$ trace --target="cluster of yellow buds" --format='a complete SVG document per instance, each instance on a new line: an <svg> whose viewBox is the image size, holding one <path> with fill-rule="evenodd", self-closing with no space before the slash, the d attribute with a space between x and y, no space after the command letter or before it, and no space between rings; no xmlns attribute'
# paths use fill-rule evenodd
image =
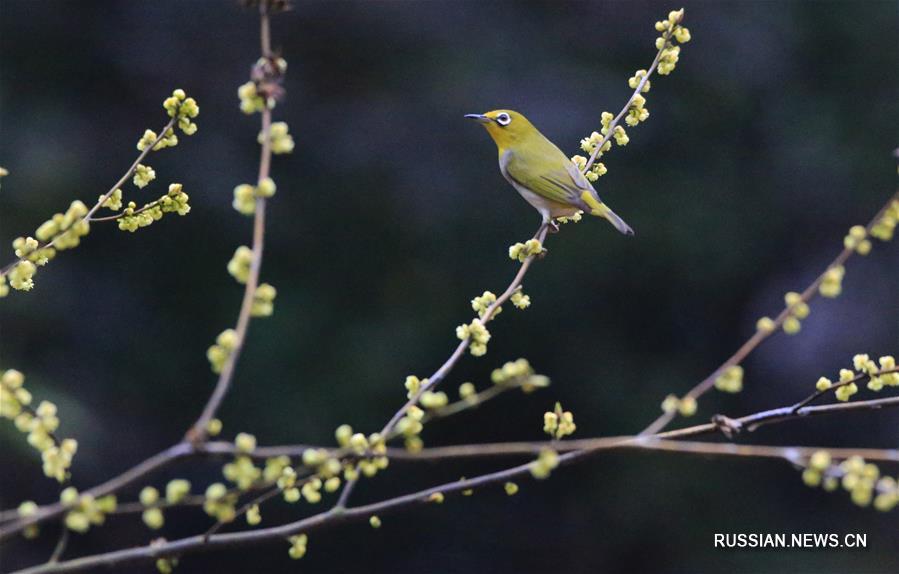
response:
<svg viewBox="0 0 899 574"><path fill-rule="evenodd" d="M669 75L675 68L679 58L680 46L676 46L670 41L672 37L679 43L682 44L689 42L691 38L689 30L681 25L684 15L684 9L670 12L666 21L662 21L656 22L655 26L656 30L664 34L656 40L656 48L662 51L659 60L658 71L660 75Z"/></svg>
<svg viewBox="0 0 899 574"><path fill-rule="evenodd" d="M60 251L76 247L80 244L80 238L90 233L89 223L84 219L89 210L85 204L79 200L74 200L65 213L58 213L38 227L34 236L40 241L45 243L52 241L55 249ZM51 258L50 253L45 253L44 257Z"/></svg>
<svg viewBox="0 0 899 574"><path fill-rule="evenodd" d="M178 143L178 139L173 128L168 128L161 139L152 129L146 129L144 133L137 143L136 148L141 151L145 150L156 142L152 151L157 151L169 147L175 147Z"/></svg>
<svg viewBox="0 0 899 574"><path fill-rule="evenodd" d="M192 122L192 119L197 117L199 113L199 107L194 98L187 97L183 89L177 89L173 91L172 96L168 98L163 102L163 106L170 117L177 118L177 124L184 134L189 136L195 133L198 129L196 123Z"/></svg>
<svg viewBox="0 0 899 574"><path fill-rule="evenodd" d="M696 413L698 406L696 399L691 396L687 396L680 398L673 394L669 394L662 402L661 407L664 413L671 414L676 412L683 416L688 417Z"/></svg>
<svg viewBox="0 0 899 574"><path fill-rule="evenodd" d="M878 359L879 366L866 354L858 354L853 357L853 365L856 371L866 374L869 378L867 385L868 389L877 392L881 390L885 386L899 386L899 373L896 372L896 359L891 355L887 355L883 356Z"/></svg>
<svg viewBox="0 0 899 574"><path fill-rule="evenodd" d="M758 320L756 324L756 328L758 331L770 334L776 329L776 324L774 320L767 316L763 316Z"/></svg>
<svg viewBox="0 0 899 574"><path fill-rule="evenodd" d="M89 210L83 202L77 200L72 202L65 213L58 213L38 227L34 237L17 237L12 244L15 254L20 259L8 273L9 286L17 290L29 291L34 287L33 277L37 271L37 266L44 266L55 256L57 251L74 248L80 244L80 238L88 234L90 230L89 222L84 219ZM5 296L9 290L4 279L0 296ZM53 241L53 247L45 246Z"/></svg>
<svg viewBox="0 0 899 574"><path fill-rule="evenodd" d="M327 492L334 492L340 487L340 479L339 475L344 468L339 458L333 456L325 449L308 448L302 453L302 461L305 466L316 470L316 474L319 478L324 479L324 490ZM378 452L386 452L386 447L382 448L377 445ZM349 445L352 440L352 434L345 444Z"/></svg>
<svg viewBox="0 0 899 574"><path fill-rule="evenodd" d="M32 395L24 386L25 376L14 368L0 372L0 413L2 417L13 421L19 431L27 434L27 442L41 454L43 471L46 476L63 483L68 477L73 458L79 445L76 440L69 438L58 440L54 434L60 425L56 405L49 401L42 401L35 410L31 410Z"/></svg>
<svg viewBox="0 0 899 574"><path fill-rule="evenodd" d="M801 328L801 320L807 318L810 312L809 306L802 298L801 294L794 292L789 292L784 295L785 304L790 314L784 319L783 326L784 332L788 334L795 334L799 332Z"/></svg>
<svg viewBox="0 0 899 574"><path fill-rule="evenodd" d="M122 207L122 190L118 187L109 196L104 199L104 195L99 195L98 200L101 204L101 208L105 208L114 211L119 211Z"/></svg>
<svg viewBox="0 0 899 574"><path fill-rule="evenodd" d="M420 404L425 408L431 410L438 409L446 406L449 402L447 394L441 391L425 391L421 396L419 400Z"/></svg>
<svg viewBox="0 0 899 574"><path fill-rule="evenodd" d="M241 184L235 187L233 191L233 200L232 205L237 212L246 215L251 215L255 213L256 203L257 198L271 198L276 192L277 186L271 178L267 177L262 180L257 187L249 184Z"/></svg>
<svg viewBox="0 0 899 574"><path fill-rule="evenodd" d="M221 420L217 418L213 418L206 424L206 431L209 436L217 436L220 434L223 427L223 424Z"/></svg>
<svg viewBox="0 0 899 574"><path fill-rule="evenodd" d="M272 153L279 154L291 153L294 148L294 141L290 133L287 123L283 122L275 122L271 124L269 134ZM260 132L257 138L258 143L264 143L264 133Z"/></svg>
<svg viewBox="0 0 899 574"><path fill-rule="evenodd" d="M871 230L870 235L882 241L890 241L893 237L896 226L899 224L899 199L894 199L887 208L880 219L876 221Z"/></svg>
<svg viewBox="0 0 899 574"><path fill-rule="evenodd" d="M140 228L146 227L163 218L164 214L173 212L183 216L190 212L189 195L183 191L183 186L179 183L171 183L168 192L156 200L145 205L139 209L134 202L130 202L118 220L118 226L120 230L133 232Z"/></svg>
<svg viewBox="0 0 899 574"><path fill-rule="evenodd" d="M163 105L169 116L176 119L178 126L186 136L193 135L197 130L197 125L191 120L199 115L199 108L194 98L188 98L183 90L177 88L168 99L164 100ZM147 129L137 143L137 150L144 151L152 145L153 152L169 147L175 147L178 143L178 138L173 128L168 128L160 138L153 130Z"/></svg>
<svg viewBox="0 0 899 574"><path fill-rule="evenodd" d="M608 171L604 163L596 161L592 166L590 170L584 173L585 177L591 182L595 182ZM592 132L591 137L580 140L582 149L586 149L593 150L598 145L602 138L602 136L596 132ZM588 161L586 157L579 155L575 155L570 158L579 171L584 172ZM596 156L600 157L611 148L611 142L607 141L603 146L601 151Z"/></svg>
<svg viewBox="0 0 899 574"><path fill-rule="evenodd" d="M815 386L817 391L824 392L835 386L834 396L839 400L845 402L858 392L858 386L855 381L865 375L869 379L867 385L868 389L876 392L882 390L884 386L899 386L899 375L896 371L896 362L894 357L890 355L880 357L877 364L866 354L858 354L853 357L853 370L847 369L841 369L839 373L839 380L836 384L826 377L820 377Z"/></svg>
<svg viewBox="0 0 899 574"><path fill-rule="evenodd" d="M576 211L573 215L569 216L564 216L556 218L556 222L561 224L574 223L579 223L582 219L583 215L583 211Z"/></svg>
<svg viewBox="0 0 899 574"><path fill-rule="evenodd" d="M33 501L23 501L17 508L17 515L22 518L27 518L34 515L38 510L38 505ZM39 534L39 528L38 524L29 524L23 531L23 536L27 539L31 539L36 538Z"/></svg>
<svg viewBox="0 0 899 574"><path fill-rule="evenodd" d="M867 239L867 231L865 227L860 225L856 225L851 227L848 233L844 238L844 248L852 250L861 255L867 255L870 251L872 247L871 241Z"/></svg>
<svg viewBox="0 0 899 574"><path fill-rule="evenodd" d="M144 508L142 512L142 520L148 528L158 531L164 524L164 517L162 509L160 506L160 498L159 491L154 487L150 486L146 486L139 492L139 501Z"/></svg>
<svg viewBox="0 0 899 574"><path fill-rule="evenodd" d="M397 422L396 431L404 437L405 445L406 449L411 452L419 452L423 446L422 440L419 436L423 430L423 421L425 413L422 409L414 405L408 408L402 418Z"/></svg>
<svg viewBox="0 0 899 574"><path fill-rule="evenodd" d="M291 458L285 455L281 455L276 457L270 457L265 460L265 465L263 471L263 480L267 483L275 483L281 476L284 469L290 466Z"/></svg>
<svg viewBox="0 0 899 574"><path fill-rule="evenodd" d="M280 490L285 501L289 503L294 503L300 500L300 489L296 486L297 482L297 475L295 470L290 466L286 466L282 468L281 473L277 480L277 485Z"/></svg>
<svg viewBox="0 0 899 574"><path fill-rule="evenodd" d="M533 477L537 479L544 479L549 477L551 473L558 465L558 454L552 449L545 448L540 451L537 459L530 464L529 470Z"/></svg>
<svg viewBox="0 0 899 574"><path fill-rule="evenodd" d="M240 108L242 112L249 115L254 113L263 111L266 106L266 98L264 98L258 93L256 83L249 81L239 87L237 92L240 103ZM275 103L274 98L269 98L268 108L273 108Z"/></svg>
<svg viewBox="0 0 899 574"><path fill-rule="evenodd" d="M404 384L404 386L407 391L407 398L411 399L416 394L419 392L420 388L427 385L429 381L427 378L423 379L419 379L417 376L411 375L406 377Z"/></svg>
<svg viewBox="0 0 899 574"><path fill-rule="evenodd" d="M316 504L322 500L321 489L323 484L320 478L314 477L305 482L302 487L301 490L302 497L310 504Z"/></svg>
<svg viewBox="0 0 899 574"><path fill-rule="evenodd" d="M507 362L501 367L493 370L491 374L491 381L496 385L514 387L521 387L525 393L529 393L539 388L549 387L550 379L543 375L536 374L534 370L527 360L522 357L514 361Z"/></svg>
<svg viewBox="0 0 899 574"><path fill-rule="evenodd" d="M529 257L541 254L544 250L541 242L536 239L531 239L523 243L515 243L514 245L510 246L508 251L510 259L524 262Z"/></svg>
<svg viewBox="0 0 899 574"><path fill-rule="evenodd" d="M253 252L249 247L241 245L237 248L227 266L228 273L239 283L244 284L248 281L253 257Z"/></svg>
<svg viewBox="0 0 899 574"><path fill-rule="evenodd" d="M158 558L155 563L157 570L160 574L173 574L174 570L177 566L179 562L178 558L174 557L165 557L163 558Z"/></svg>
<svg viewBox="0 0 899 574"><path fill-rule="evenodd" d="M483 295L475 297L471 301L471 306L474 311L478 313L479 318L483 319L491 305L496 302L496 295L490 291L484 291ZM493 313L493 317L502 312L502 307L497 307Z"/></svg>
<svg viewBox="0 0 899 574"><path fill-rule="evenodd" d="M647 120L649 116L649 111L645 106L646 101L645 97L638 93L631 101L629 105L627 114L625 117L625 123L632 127L636 126L640 123Z"/></svg>
<svg viewBox="0 0 899 574"><path fill-rule="evenodd" d="M507 495L512 496L518 493L519 489L518 485L513 482L506 482L504 485L504 489Z"/></svg>
<svg viewBox="0 0 899 574"><path fill-rule="evenodd" d="M0 414L4 418L15 421L27 406L31 404L32 400L32 394L24 387L25 375L16 369L8 369L0 373ZM25 413L27 416L23 418L22 427L29 421L30 413ZM18 422L16 426L21 426Z"/></svg>
<svg viewBox="0 0 899 574"><path fill-rule="evenodd" d="M897 480L889 476L882 476L878 467L858 456L849 457L838 465L834 464L829 453L825 451L817 451L809 458L807 466L801 475L805 484L812 487L822 486L826 491L834 491L840 486L849 493L852 501L859 506L869 506L872 502L875 509L886 512L896 507L899 502L899 487L897 487Z"/></svg>
<svg viewBox="0 0 899 574"><path fill-rule="evenodd" d="M15 289L23 291L29 291L34 287L33 277L37 270L35 264L28 260L17 263L9 273L9 285ZM8 293L8 287L4 294Z"/></svg>
<svg viewBox="0 0 899 574"><path fill-rule="evenodd" d="M68 477L71 464L78 447L78 443L75 439L67 438L60 441L58 445L54 444L41 452L42 460L42 469L45 475L55 479L59 482L64 482ZM40 417L40 405L37 412Z"/></svg>
<svg viewBox="0 0 899 574"><path fill-rule="evenodd" d="M647 70L641 69L636 71L634 75L628 79L628 86L632 89L636 89L640 83L647 74ZM651 82L647 79L640 91L643 93L646 93L650 91L651 87Z"/></svg>
<svg viewBox="0 0 899 574"><path fill-rule="evenodd" d="M714 380L714 387L720 391L732 393L738 393L742 390L744 370L742 366L735 365L728 368Z"/></svg>
<svg viewBox="0 0 899 574"><path fill-rule="evenodd" d="M138 164L135 169L133 179L133 184L137 187L141 189L148 185L153 180L156 178L156 174L152 167L141 164Z"/></svg>
<svg viewBox="0 0 899 574"><path fill-rule="evenodd" d="M845 273L845 269L842 265L839 265L828 268L825 272L819 287L819 292L823 297L834 298L840 295L842 291L842 283Z"/></svg>
<svg viewBox="0 0 899 574"><path fill-rule="evenodd" d="M105 521L106 515L115 511L118 502L113 494L97 499L88 494L79 495L78 491L73 487L67 487L60 493L60 501L67 510L64 520L65 527L75 532L84 533L93 525L102 525Z"/></svg>
<svg viewBox="0 0 899 574"><path fill-rule="evenodd" d="M531 303L531 300L529 296L523 293L521 285L512 295L510 299L513 305L517 308L523 310L529 307Z"/></svg>
<svg viewBox="0 0 899 574"><path fill-rule="evenodd" d="M490 333L480 319L473 319L471 323L458 326L456 330L456 336L461 340L469 340L469 347L470 353L474 356L483 356L487 350L487 344L491 337Z"/></svg>
<svg viewBox="0 0 899 574"><path fill-rule="evenodd" d="M289 556L293 559L299 559L306 555L308 538L306 534L299 534L288 538L288 542L290 543Z"/></svg>
<svg viewBox="0 0 899 574"><path fill-rule="evenodd" d="M543 417L544 423L543 431L555 439L560 439L574 433L576 429L574 421L573 413L569 411L564 411L560 403L556 402L554 410L545 412Z"/></svg>
<svg viewBox="0 0 899 574"><path fill-rule="evenodd" d="M166 502L171 505L177 504L190 494L191 484L188 480L182 479L172 479L166 484L165 493Z"/></svg>
<svg viewBox="0 0 899 574"><path fill-rule="evenodd" d="M376 475L378 471L386 469L389 465L389 460L386 454L386 443L383 437L378 433L374 433L368 436L368 450L376 456L369 458L358 460L358 466L363 475L370 478ZM345 471L345 477L350 480L349 476Z"/></svg>
<svg viewBox="0 0 899 574"><path fill-rule="evenodd" d="M262 111L267 108L272 110L276 104L276 96L280 92L280 88L272 89L272 85L265 81L279 78L285 74L287 69L287 63L284 58L279 57L275 58L260 58L256 63L253 70L253 77L259 79L241 85L236 92L240 101L240 108L242 112L248 115Z"/></svg>
<svg viewBox="0 0 899 574"><path fill-rule="evenodd" d="M247 510L245 515L248 526L254 526L260 524L262 519L259 504L252 504Z"/></svg>
<svg viewBox="0 0 899 574"><path fill-rule="evenodd" d="M477 392L476 388L474 384L470 382L463 382L459 387L458 392L460 399L469 403L472 404L476 403L478 400Z"/></svg>
<svg viewBox="0 0 899 574"><path fill-rule="evenodd" d="M262 470L254 465L252 460L248 455L256 448L256 440L254 436L246 433L239 433L235 440L235 445L236 449L240 454L236 456L233 462L228 463L223 466L223 476L228 480L236 484L239 490L245 491L252 487L262 476Z"/></svg>
<svg viewBox="0 0 899 574"><path fill-rule="evenodd" d="M261 283L256 289L253 296L253 301L250 314L254 317L267 317L273 315L273 309L274 301L277 295L277 290L271 285L267 283Z"/></svg>
<svg viewBox="0 0 899 574"><path fill-rule="evenodd" d="M221 373L225 363L229 358L237 343L237 333L232 329L226 329L219 334L216 339L216 344L210 346L207 352L207 358L210 362L212 371L217 374Z"/></svg>
<svg viewBox="0 0 899 574"><path fill-rule="evenodd" d="M227 523L233 521L236 517L236 510L235 506L238 499L238 493L229 492L225 485L217 482L210 485L205 492L205 500L203 505L203 509L206 514L215 518L222 523Z"/></svg>

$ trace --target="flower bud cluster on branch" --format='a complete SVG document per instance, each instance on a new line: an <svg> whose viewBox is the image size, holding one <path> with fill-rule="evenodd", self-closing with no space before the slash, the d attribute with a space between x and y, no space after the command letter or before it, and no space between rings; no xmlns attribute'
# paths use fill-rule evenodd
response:
<svg viewBox="0 0 899 574"><path fill-rule="evenodd" d="M864 507L872 504L875 509L885 512L892 510L899 504L899 487L897 487L897 479L891 476L884 476L876 464L866 462L861 456L853 456L838 463L833 460L829 452L822 450L814 453L808 460L802 475L803 482L810 487L821 487L828 492L836 490L841 487L848 492L853 503Z"/></svg>
<svg viewBox="0 0 899 574"><path fill-rule="evenodd" d="M33 278L39 266L44 266L60 251L77 247L83 237L89 233L91 221L108 221L117 220L120 229L132 232L141 227L145 227L162 218L163 214L173 212L183 215L189 213L188 196L181 189L181 184L171 184L167 194L139 208L136 203L130 202L124 211L108 217L94 217L94 213L102 207L118 213L123 206L123 193L121 186L133 175L132 182L139 189L146 187L156 178L155 169L140 162L151 152L177 145L178 141L172 126L176 124L187 136L197 132L197 125L192 120L198 116L199 108L195 100L186 96L183 90L177 89L162 104L171 119L161 137L148 128L136 146L142 153L117 184L105 194L101 195L93 207L89 208L80 200L73 201L65 213L58 213L40 225L36 230L33 237L18 237L12 242L17 260L0 271L0 298L8 294L8 287L22 291L30 291L34 286Z"/></svg>

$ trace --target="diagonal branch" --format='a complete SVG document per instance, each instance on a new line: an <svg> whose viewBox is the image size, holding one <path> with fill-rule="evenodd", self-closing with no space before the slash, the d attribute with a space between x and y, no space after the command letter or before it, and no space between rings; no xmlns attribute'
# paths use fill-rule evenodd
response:
<svg viewBox="0 0 899 574"><path fill-rule="evenodd" d="M82 218L73 223L73 227L82 221L92 222L91 221L107 220L107 218L93 218L94 213L102 207L106 200L132 176L137 167L164 137L169 130L173 127L177 117L172 117L162 130L154 141L143 150L117 182L104 194L97 201ZM15 260L0 269L0 277L7 275L13 268L25 259L24 257ZM61 232L50 241L40 245L38 249L44 249L53 247L58 240L65 234Z"/></svg>
<svg viewBox="0 0 899 574"><path fill-rule="evenodd" d="M472 340L468 337L460 342L447 360L428 378L428 382L422 385L391 418L382 429L380 433L383 437L389 436L408 409L417 403L423 394L437 387L444 380L461 358ZM488 307L480 318L481 322L486 325L494 318L498 308L510 298L521 285L525 275L538 255L531 255L524 260L512 281L502 294ZM334 508L341 508L345 506L359 478L346 481L336 504ZM542 244L545 240L549 227L542 223L534 237Z"/></svg>
<svg viewBox="0 0 899 574"><path fill-rule="evenodd" d="M743 362L758 346L781 328L785 320L789 317L791 312L789 307L785 307L774 320L774 327L770 330L757 330L735 353L704 379L687 392L686 397L697 399L714 387L715 380L728 369ZM855 253L854 248L846 247L837 256L825 269L800 295L801 301L807 303L814 298L827 273L830 269L844 265ZM675 418L675 412L669 412L661 415L641 432L643 436L655 434L666 427ZM890 207L893 201L899 200L899 192L895 192L866 226L866 231L869 236L872 229Z"/></svg>

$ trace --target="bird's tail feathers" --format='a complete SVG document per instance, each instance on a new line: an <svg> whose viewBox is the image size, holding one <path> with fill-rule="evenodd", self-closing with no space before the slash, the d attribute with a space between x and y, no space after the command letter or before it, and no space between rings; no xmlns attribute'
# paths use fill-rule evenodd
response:
<svg viewBox="0 0 899 574"><path fill-rule="evenodd" d="M605 204L586 191L581 195L581 199L586 203L589 208L589 213L592 215L605 218L621 233L625 235L634 235L633 229L620 217Z"/></svg>

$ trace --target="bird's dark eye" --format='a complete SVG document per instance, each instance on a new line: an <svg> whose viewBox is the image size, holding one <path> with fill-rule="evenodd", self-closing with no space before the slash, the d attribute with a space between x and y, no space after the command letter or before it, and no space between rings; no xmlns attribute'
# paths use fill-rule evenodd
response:
<svg viewBox="0 0 899 574"><path fill-rule="evenodd" d="M509 115L505 113L500 113L496 118L497 123L498 123L503 126L504 126L508 125L511 121L511 119Z"/></svg>

